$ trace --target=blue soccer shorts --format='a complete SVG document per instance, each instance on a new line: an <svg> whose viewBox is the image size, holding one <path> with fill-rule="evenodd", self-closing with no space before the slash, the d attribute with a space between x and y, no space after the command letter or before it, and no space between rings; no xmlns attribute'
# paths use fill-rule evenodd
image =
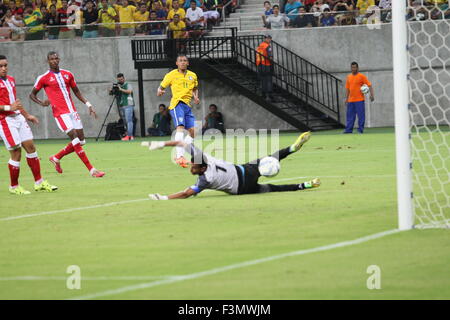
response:
<svg viewBox="0 0 450 320"><path fill-rule="evenodd" d="M170 110L170 114L172 118L173 125L176 127L180 126L184 126L186 130L187 129L193 128L195 125L195 118L192 112L192 109L188 105L183 102L180 101L175 108Z"/></svg>

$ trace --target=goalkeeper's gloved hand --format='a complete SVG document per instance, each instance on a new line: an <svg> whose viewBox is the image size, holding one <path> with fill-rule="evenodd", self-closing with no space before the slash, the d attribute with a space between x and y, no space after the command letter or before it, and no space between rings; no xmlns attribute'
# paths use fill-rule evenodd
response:
<svg viewBox="0 0 450 320"><path fill-rule="evenodd" d="M149 150L153 150L160 149L164 148L165 145L163 141L151 141L150 145L149 146Z"/></svg>
<svg viewBox="0 0 450 320"><path fill-rule="evenodd" d="M149 194L149 198L152 200L168 200L168 197L166 196L161 195L157 193L155 194Z"/></svg>

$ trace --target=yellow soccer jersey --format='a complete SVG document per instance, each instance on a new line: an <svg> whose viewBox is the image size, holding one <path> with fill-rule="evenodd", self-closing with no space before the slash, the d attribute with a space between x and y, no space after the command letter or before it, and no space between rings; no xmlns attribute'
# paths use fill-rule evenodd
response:
<svg viewBox="0 0 450 320"><path fill-rule="evenodd" d="M176 69L166 74L163 80L160 85L163 88L171 87L172 94L172 98L170 103L169 110L171 110L175 108L179 101L186 103L189 107L193 94L193 90L198 87L198 80L197 75L193 72L187 70L186 74L181 73Z"/></svg>

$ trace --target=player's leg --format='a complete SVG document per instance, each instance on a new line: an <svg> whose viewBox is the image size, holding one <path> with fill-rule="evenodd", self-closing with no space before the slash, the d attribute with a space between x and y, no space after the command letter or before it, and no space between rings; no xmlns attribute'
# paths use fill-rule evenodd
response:
<svg viewBox="0 0 450 320"><path fill-rule="evenodd" d="M356 108L354 103L350 102L348 103L347 104L347 120L346 127L344 133L352 133L353 131L354 124L356 117Z"/></svg>
<svg viewBox="0 0 450 320"><path fill-rule="evenodd" d="M35 185L34 187L35 191L43 191L52 192L57 190L57 187L49 184L49 182L43 179L41 174L40 161L37 153L36 148L32 139L27 140L22 142L22 146L26 152L27 163L31 170L35 181Z"/></svg>
<svg viewBox="0 0 450 320"><path fill-rule="evenodd" d="M180 102L176 107L170 110L170 114L176 131L174 139L176 141L184 141L185 119L185 114L184 116L185 111L183 107L183 103ZM183 168L187 168L189 163L184 157L184 153L185 151L183 147L176 146L176 155L175 159L176 163L183 167Z"/></svg>
<svg viewBox="0 0 450 320"><path fill-rule="evenodd" d="M85 165L93 177L102 177L105 173L95 169L91 164L87 156L82 147L85 143L85 138L82 123L78 113L74 113L62 115L56 119L57 123L61 130L67 134L71 141L70 144L72 145L65 147L69 150L73 149L73 150ZM50 161L55 164L55 162L58 166L54 165L58 172L59 160L55 156L50 158Z"/></svg>
<svg viewBox="0 0 450 320"><path fill-rule="evenodd" d="M74 129L67 134L71 139L74 150L77 155L84 164L89 171L90 175L97 178L104 177L105 173L94 168L90 162L82 146L86 144L84 132L81 120L77 112L70 115Z"/></svg>
<svg viewBox="0 0 450 320"><path fill-rule="evenodd" d="M11 193L20 195L29 194L30 192L22 188L19 184L20 164L21 156L21 152L20 135L18 130L19 126L16 117L6 117L0 120L0 135L5 144L6 147L10 154L10 158L8 162L8 168L10 176L10 183L9 192Z"/></svg>
<svg viewBox="0 0 450 320"><path fill-rule="evenodd" d="M309 140L311 136L311 132L309 130L308 132L301 133L294 143L290 146L279 150L272 154L271 157L273 157L281 161L283 159L287 157L287 156L300 150L303 145ZM254 166L258 168L260 162L261 158L260 158L255 161L249 163Z"/></svg>
<svg viewBox="0 0 450 320"><path fill-rule="evenodd" d="M358 117L358 132L363 134L365 122L365 102L363 101L356 103L356 113Z"/></svg>
<svg viewBox="0 0 450 320"><path fill-rule="evenodd" d="M74 152L73 144L71 142L62 149L57 153L49 158L49 161L55 166L55 170L59 173L63 172L62 168L60 164L60 160L65 156L69 155L70 153ZM55 118L56 123L59 129L63 132L69 135L70 138L69 132L72 132L74 128L70 119L70 114L63 114L56 117Z"/></svg>
<svg viewBox="0 0 450 320"><path fill-rule="evenodd" d="M319 187L321 184L320 179L316 178L312 180L298 184L279 185L267 184L259 184L259 189L258 193L277 192L281 192L296 191L308 189L315 188Z"/></svg>

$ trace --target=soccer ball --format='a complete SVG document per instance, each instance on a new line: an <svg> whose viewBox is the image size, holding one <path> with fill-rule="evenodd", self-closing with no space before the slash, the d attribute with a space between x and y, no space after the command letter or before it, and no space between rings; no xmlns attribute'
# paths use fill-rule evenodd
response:
<svg viewBox="0 0 450 320"><path fill-rule="evenodd" d="M261 159L258 168L259 171L262 176L270 177L274 177L275 176L279 173L280 169L280 164L279 160L273 157L269 156Z"/></svg>
<svg viewBox="0 0 450 320"><path fill-rule="evenodd" d="M365 84L363 84L360 89L363 94L368 94L370 90L368 86Z"/></svg>

